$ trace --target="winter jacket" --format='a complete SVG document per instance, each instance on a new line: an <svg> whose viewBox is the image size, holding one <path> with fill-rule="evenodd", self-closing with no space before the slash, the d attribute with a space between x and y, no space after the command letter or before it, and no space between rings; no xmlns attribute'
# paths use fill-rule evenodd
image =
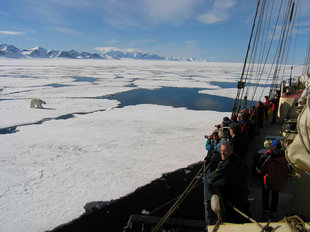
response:
<svg viewBox="0 0 310 232"><path fill-rule="evenodd" d="M215 141L212 139L207 139L206 144L205 146L207 151L212 151L213 150L215 145Z"/></svg>
<svg viewBox="0 0 310 232"><path fill-rule="evenodd" d="M289 172L289 168L287 160L286 160L284 152L281 150L271 150L271 152L263 164L261 169L263 177L263 181L264 185L266 188L270 188L272 190L280 191L283 187L285 183L286 178L286 174Z"/></svg>
<svg viewBox="0 0 310 232"><path fill-rule="evenodd" d="M237 135L231 138L231 142L233 143L233 150L236 155L240 158L243 159L245 155L245 147L243 142L241 136Z"/></svg>
<svg viewBox="0 0 310 232"><path fill-rule="evenodd" d="M220 153L221 145L224 141L227 141L227 138L221 138L221 141L220 139L219 143L216 144L214 148L214 151L218 153Z"/></svg>
<svg viewBox="0 0 310 232"><path fill-rule="evenodd" d="M264 104L265 110L268 110L270 105L270 100L266 100Z"/></svg>
<svg viewBox="0 0 310 232"><path fill-rule="evenodd" d="M211 194L217 193L224 202L225 203L229 203L236 207L240 210L247 213L249 205L248 198L249 190L246 183L246 169L239 157L235 155L230 155L227 159L219 163L217 169L209 174L207 180ZM226 214L226 218L232 216L233 210L229 209L229 205L225 205L227 211Z"/></svg>

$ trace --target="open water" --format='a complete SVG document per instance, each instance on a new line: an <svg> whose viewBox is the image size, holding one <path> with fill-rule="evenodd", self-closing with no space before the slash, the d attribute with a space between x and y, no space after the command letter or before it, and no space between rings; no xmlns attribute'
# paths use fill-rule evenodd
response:
<svg viewBox="0 0 310 232"><path fill-rule="evenodd" d="M210 110L222 112L229 112L233 109L234 99L226 97L204 94L200 94L197 92L204 89L196 88L185 88L165 87L161 87L163 88L153 90L145 89L137 89L125 92L114 94L104 98L112 99L117 100L121 103L119 107L123 107L131 105L146 104L153 104L176 107L177 108L183 107L192 110Z"/></svg>

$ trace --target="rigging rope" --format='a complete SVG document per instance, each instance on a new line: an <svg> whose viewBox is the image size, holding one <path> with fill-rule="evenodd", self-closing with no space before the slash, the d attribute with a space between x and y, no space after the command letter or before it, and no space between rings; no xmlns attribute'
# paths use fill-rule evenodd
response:
<svg viewBox="0 0 310 232"><path fill-rule="evenodd" d="M272 46L272 44L276 36L275 37L277 30L278 24L281 14L283 6L283 0L282 0L280 6L280 10L279 8L277 19L275 24L273 33L272 38L272 40L269 47L268 54L269 56L269 52ZM267 77L262 93L260 97L261 100L262 95L264 92L268 82L270 80L271 74L272 71L275 63L276 57L275 55L273 58L272 64ZM279 44L278 44L276 49L275 54L277 54L279 49ZM268 58L267 56L265 61L267 62L267 58ZM269 95L271 95L270 93ZM270 91L271 93L271 90Z"/></svg>
<svg viewBox="0 0 310 232"><path fill-rule="evenodd" d="M269 55L274 39L274 37L278 21L278 19L277 19L271 39L264 61L263 60L263 56L266 49L266 44L268 40L269 31L271 22L272 15L274 11L274 2L273 0L271 10L269 14L268 27L267 32L264 39L264 45L263 54L260 60L259 61L260 64L259 67L255 81L255 85L253 88L253 92L251 102L252 103L256 94L257 89L264 72L265 66L267 62ZM279 14L278 12L278 16L279 18ZM265 24L267 22L266 20ZM262 97L258 98L261 99L261 98ZM267 19L267 14L266 17ZM251 104L250 105L251 107Z"/></svg>
<svg viewBox="0 0 310 232"><path fill-rule="evenodd" d="M272 89L276 89L280 74L279 76L279 72L280 73L284 57L286 47L287 43L287 40L289 29L288 30L289 22L288 24L289 17L291 10L292 4L292 0L290 0L287 5L281 30L279 46L279 50L276 63L276 66L273 77Z"/></svg>
<svg viewBox="0 0 310 232"><path fill-rule="evenodd" d="M149 213L147 214L150 215L151 215L163 208L176 200L181 196L181 194L176 197L161 205L155 209L153 210ZM202 182L201 182L192 189L194 189L198 187L201 183L204 183Z"/></svg>
<svg viewBox="0 0 310 232"><path fill-rule="evenodd" d="M308 49L306 55L304 66L303 74L304 73L310 74L309 73L309 69L310 53L310 32L309 30L308 43L307 45Z"/></svg>
<svg viewBox="0 0 310 232"><path fill-rule="evenodd" d="M290 81L290 85L291 85L291 81L293 68L293 62L295 57L296 43L296 33L293 32L295 25L296 17L298 13L298 4L294 4L296 3L294 1L293 3L290 15L290 22L289 37L288 46L285 63L285 67L284 65L282 76L284 77L285 70L287 66L288 60L289 55L288 55L291 45L292 47L292 41L294 36L294 41L295 41L292 58L291 71L289 77ZM283 78L282 79L283 81Z"/></svg>
<svg viewBox="0 0 310 232"><path fill-rule="evenodd" d="M247 61L248 55L250 48L252 38L256 20L260 4L260 0L258 0L258 1L254 18L253 24L249 41L248 46L244 63L242 72L241 77L240 83L242 83L243 79L243 77ZM237 94L235 100L234 106L233 109L233 115L234 115L238 114L240 109L239 107L240 89L242 88L239 88L240 87L238 83L238 87L238 89Z"/></svg>
<svg viewBox="0 0 310 232"><path fill-rule="evenodd" d="M254 42L253 43L252 50L250 58L250 62L248 62L252 65L249 65L245 76L244 85L248 82L247 81L249 75L249 71L251 68L251 73L255 72L254 71L256 56L258 46L257 45L259 42L261 30L261 27L263 19L264 12L265 10L266 0L263 0L263 2L261 8L258 22L255 34ZM244 97L244 89L243 87L239 101L239 108L241 107L243 98L244 98L244 107L246 107L247 103L247 93Z"/></svg>
<svg viewBox="0 0 310 232"><path fill-rule="evenodd" d="M258 63L258 70L256 73L255 83L257 87L259 83L259 81L262 75L262 71L265 63L263 61L264 52L266 48L266 46L268 39L268 34L270 26L271 21L271 17L273 10L274 4L274 0L273 0L271 9L269 7L269 0L268 3L267 8L266 19L264 23L264 26L262 38L264 38L262 41L263 44L262 45L260 49ZM252 106L252 102L257 88L253 87L254 90L252 95L253 95L250 103L250 107ZM266 29L267 18L268 12L269 8L270 10L270 11L267 29ZM248 95L248 94L250 87L251 86L248 86L246 94ZM264 44L263 42L264 40ZM267 30L267 33L266 31Z"/></svg>
<svg viewBox="0 0 310 232"><path fill-rule="evenodd" d="M259 85L258 81L257 81L260 75L260 71L261 69L263 56L265 48L267 41L267 37L268 33L266 33L266 25L267 21L268 20L264 20L265 18L267 19L267 17L268 16L264 17L265 13L265 5L264 3L261 12L261 20L260 18L261 24L264 24L262 36L260 36L261 32L260 34L261 27L258 27L258 32L259 30L258 36L259 38L257 43L255 44L254 42L255 49L254 58L251 62L252 64L252 68L251 70L255 86L254 85L253 88L255 90L256 88L254 87ZM256 73L255 70L255 63L257 50L259 46L260 42L261 44L259 51L258 66ZM252 87L247 85L246 96L248 96L249 90ZM268 27L268 30L270 26L270 22L272 10L271 8ZM268 14L269 4L269 0L268 2L266 14L266 16ZM252 105L253 98L252 98L250 104L250 108ZM266 39L261 39L261 38L265 38ZM273 5L272 3L272 7L273 9ZM254 97L255 92L253 94ZM244 105L246 106L245 102ZM255 73L255 78L254 76Z"/></svg>
<svg viewBox="0 0 310 232"><path fill-rule="evenodd" d="M248 67L245 80L244 82L246 85L248 77L250 76L250 79L254 74L256 56L258 48L258 44L260 43L261 27L263 23L265 9L266 7L266 0L264 0L262 4L259 18L254 40L253 45L252 51L251 53L250 64ZM245 97L244 94L244 88L243 88L240 100L241 102L244 95L244 108L246 108L247 104L247 98L249 86L246 91ZM248 74L250 73L251 75ZM250 71L251 69L251 73Z"/></svg>
<svg viewBox="0 0 310 232"><path fill-rule="evenodd" d="M294 2L290 5L294 5L290 8L288 4L287 8L287 15L290 15L290 23L289 28L287 31L286 36L283 32L283 28L282 26L281 37L284 38L289 38L289 41L287 46L287 42L285 42L285 47L284 51L286 51L286 56L285 54L284 56L285 52L283 52L281 60L281 62L277 62L276 66L275 71L274 77L278 78L279 77L278 73L281 68L282 67L278 65L282 63L283 63L283 57L286 57L286 59L282 74L282 78L284 75L286 66L288 58L289 48L290 47L292 38L293 30L295 24L295 20L297 13L294 14L294 10L296 13L297 9L295 2ZM269 80L271 71L275 63L275 58L277 57L274 57L274 59L272 63L272 66L269 73L259 99L261 99L266 87ZM275 90L276 86L278 79L273 79L271 88ZM277 26L280 13L282 6L282 4L278 15L276 26L273 33L272 40L273 40L275 34L275 30ZM280 52L279 52L281 44L279 42L276 52L280 54ZM286 22L285 24L285 19L283 25L288 23ZM270 49L269 47L268 54L269 54ZM294 23L291 23L292 19ZM257 87L256 87L255 92L256 94L256 91ZM254 97L255 96L253 96L252 101Z"/></svg>
<svg viewBox="0 0 310 232"><path fill-rule="evenodd" d="M272 35L271 40L269 44L269 46L266 57L265 58L264 64L261 70L260 71L259 83L261 79L267 62L269 55L270 52L272 47L276 32L277 26L279 21L281 9L282 9L283 1L283 0L281 1L280 10L279 9L277 17L276 21ZM275 60L275 57L274 59L270 70L263 88L263 90L259 98L260 99L261 99L266 87L268 82L270 78L271 71L273 67L273 64ZM252 102L255 96L258 85L257 86L254 91L254 93L252 97ZM271 11L270 15L270 19L271 21L271 16L273 11ZM273 5L272 8L273 10ZM269 23L270 25L270 22Z"/></svg>
<svg viewBox="0 0 310 232"><path fill-rule="evenodd" d="M209 168L211 163L206 166L208 167L204 168L205 164L205 161L202 166L196 175L191 182L180 196L176 202L174 204L164 216L160 221L154 228L152 231L153 232L157 232L163 225L168 219L171 215L179 206L182 202L187 196L194 188L199 180Z"/></svg>
<svg viewBox="0 0 310 232"><path fill-rule="evenodd" d="M297 0L282 0L280 3L280 7L272 34L271 39L268 38L270 32L272 16L274 12L274 7L275 1L273 0L270 9L269 5L269 1L263 0L260 7L260 0L258 0L257 6L250 38L241 76L238 86L237 94L233 110L234 115L238 114L243 102L245 108L247 105L248 94L251 86L247 85L246 91L244 87L247 82L253 82L253 92L249 107L251 107L260 82L263 76L266 65L270 55L271 49L275 47L275 55L272 62L271 68L267 76L265 84L259 97L261 99L270 80L272 71L273 73L269 97L274 97L276 88L279 83L279 80L284 78L288 60L294 30L297 7ZM276 39L277 32L279 32L279 40L276 46L272 45ZM278 24L280 16L282 16L282 25L279 30ZM270 41L267 47L267 40L270 40ZM252 43L252 39L254 35L253 46Z"/></svg>
<svg viewBox="0 0 310 232"><path fill-rule="evenodd" d="M284 66L282 74L282 80L283 82L284 73L288 58L288 55L289 49L291 45L292 35L292 30L294 25L294 21L293 19L293 23L291 23L293 15L297 15L295 14L293 14L295 6L295 0L290 4L290 5L288 9L287 10L287 16L289 19L287 17L288 23L287 27L288 27L285 38L283 53L281 60L281 67L282 65ZM285 61L284 63L284 59L285 57Z"/></svg>

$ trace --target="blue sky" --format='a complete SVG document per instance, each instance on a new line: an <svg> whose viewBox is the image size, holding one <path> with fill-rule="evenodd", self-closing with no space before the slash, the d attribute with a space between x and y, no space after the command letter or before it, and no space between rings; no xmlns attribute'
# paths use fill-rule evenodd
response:
<svg viewBox="0 0 310 232"><path fill-rule="evenodd" d="M132 48L167 56L183 56L222 62L243 62L249 38L257 1L253 0L0 0L0 43L12 44L21 49L39 46L49 49L75 50L100 53L100 47ZM300 30L296 32L298 36L298 44L296 50L298 63L303 61L305 54L305 47L308 41L310 18L310 1L303 0L300 12L301 18L298 22Z"/></svg>

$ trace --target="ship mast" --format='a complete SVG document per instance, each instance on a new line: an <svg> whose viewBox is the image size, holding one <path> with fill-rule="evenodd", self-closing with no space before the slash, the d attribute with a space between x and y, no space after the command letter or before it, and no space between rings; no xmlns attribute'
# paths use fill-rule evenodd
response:
<svg viewBox="0 0 310 232"><path fill-rule="evenodd" d="M234 106L232 111L232 115L237 115L242 107L247 107L248 95L250 86L246 86L247 82L251 82L254 84L250 103L250 107L257 92L258 87L263 75L266 76L265 68L268 67L267 62L271 63L271 67L268 73L264 87L260 97L257 99L261 99L266 87L268 83L271 83L270 94L271 96L279 83L280 77L283 80L284 73L289 55L290 47L292 40L295 22L298 0L286 0L276 1L258 0L255 15L253 22L252 29L240 79L237 86L237 94L235 100ZM275 7L276 3L280 4L276 7ZM276 19L273 15L277 15Z"/></svg>
<svg viewBox="0 0 310 232"><path fill-rule="evenodd" d="M253 24L249 41L247 50L243 67L240 80L238 83L237 88L238 88L237 92L237 96L236 96L234 105L233 110L233 115L238 114L240 110L241 98L240 99L241 93L244 89L244 81L243 83L244 75L245 71L248 57L251 46L252 36L253 38L253 33L255 28L255 24L257 16L259 9L260 4L260 0L258 0L256 10L255 16L254 17Z"/></svg>

